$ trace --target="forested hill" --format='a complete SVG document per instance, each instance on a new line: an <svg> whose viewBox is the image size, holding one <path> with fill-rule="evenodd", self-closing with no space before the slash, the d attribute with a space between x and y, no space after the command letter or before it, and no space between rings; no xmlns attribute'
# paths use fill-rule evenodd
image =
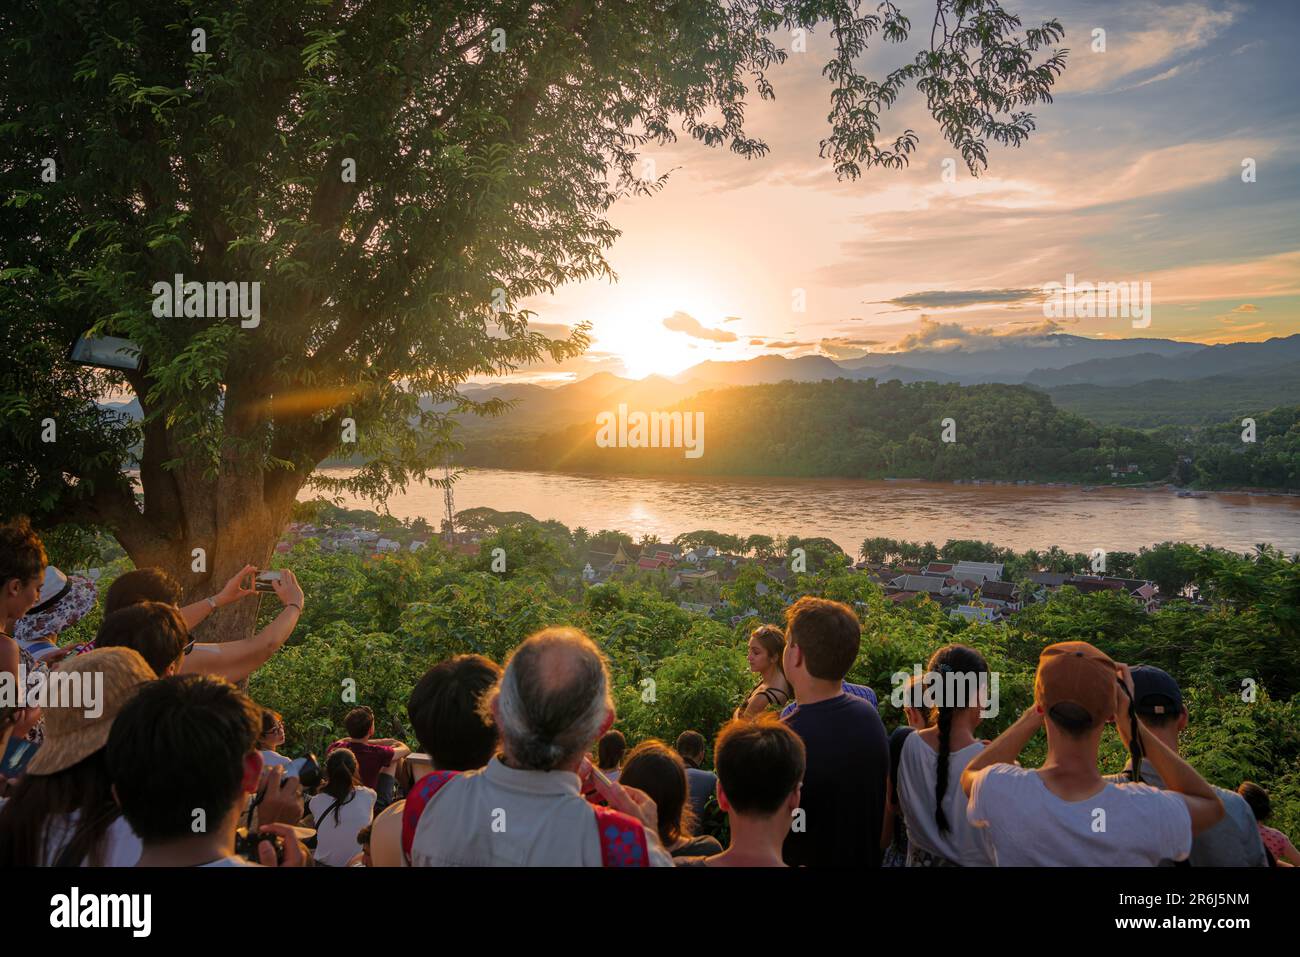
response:
<svg viewBox="0 0 1300 957"><path fill-rule="evenodd" d="M469 443L462 458L466 464L499 467L585 471L770 475L879 478L1072 480L1098 483L1111 481L1111 467L1137 466L1123 481L1161 480L1172 473L1178 456L1173 447L1135 430L1097 426L1074 414L1056 408L1046 394L1024 386L992 384L968 386L941 383L835 379L817 382L790 382L706 391L668 408L692 416L703 413L702 455L688 458L683 448L603 447L597 444L597 416L603 412L618 415L618 408L594 409L585 423L536 437L499 434ZM944 442L945 420L952 420L947 432L954 441Z"/></svg>

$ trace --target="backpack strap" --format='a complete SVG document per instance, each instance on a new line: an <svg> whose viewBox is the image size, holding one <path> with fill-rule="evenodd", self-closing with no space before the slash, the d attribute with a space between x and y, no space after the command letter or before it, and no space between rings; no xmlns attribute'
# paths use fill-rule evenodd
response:
<svg viewBox="0 0 1300 957"><path fill-rule="evenodd" d="M603 867L649 867L649 856L645 829L639 821L627 814L608 807L593 806L596 822L600 838Z"/></svg>
<svg viewBox="0 0 1300 957"><path fill-rule="evenodd" d="M454 771L434 771L420 778L407 794L403 810L401 840L402 852L408 866L411 862L411 851L414 837L421 816L428 803L444 785L460 772Z"/></svg>

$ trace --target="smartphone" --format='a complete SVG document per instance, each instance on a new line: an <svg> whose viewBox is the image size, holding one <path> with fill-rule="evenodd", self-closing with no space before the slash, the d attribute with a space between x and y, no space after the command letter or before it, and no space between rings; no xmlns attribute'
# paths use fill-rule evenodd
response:
<svg viewBox="0 0 1300 957"><path fill-rule="evenodd" d="M282 573L279 571L259 571L255 580L255 591L260 592L274 592L274 583L281 581Z"/></svg>

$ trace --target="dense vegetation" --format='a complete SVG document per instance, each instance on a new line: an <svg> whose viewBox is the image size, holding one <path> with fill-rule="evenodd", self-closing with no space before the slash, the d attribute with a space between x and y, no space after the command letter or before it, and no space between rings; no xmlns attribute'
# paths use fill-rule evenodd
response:
<svg viewBox="0 0 1300 957"><path fill-rule="evenodd" d="M496 528L477 557L452 555L433 540L421 551L377 558L322 552L310 538L284 557L308 593L307 609L290 643L253 677L249 688L258 701L283 712L288 726L288 753L320 749L341 732L349 682L355 682L355 700L375 708L381 733L410 738L404 706L413 684L430 664L459 652L480 652L500 661L522 637L548 624L571 623L591 633L611 658L620 727L633 742L653 735L670 740L687 727L711 737L755 680L746 670L743 635L758 621L780 621L786 598L813 593L856 604L864 625L863 648L849 677L876 688L888 727L900 721L889 701L892 674L922 662L941 644L957 640L978 647L1000 675L1000 713L982 726L982 735L994 736L1031 702L1034 667L1043 645L1072 638L1092 641L1122 662L1159 664L1178 677L1192 718L1183 741L1184 755L1216 784L1231 788L1248 778L1269 787L1277 810L1277 825L1295 836L1300 826L1300 562L1267 549L1248 556L1178 544L1151 549L1192 577L1205 603L1176 602L1149 616L1123 594L1082 594L1068 588L999 626L951 620L938 606L923 598L898 607L827 542L812 550L820 559L782 586L754 562L721 591L728 604L713 617L682 610L660 575L627 573L624 579L592 587L579 582L580 563L593 542L608 547L622 533L571 531L556 523L514 521ZM988 555L988 543L954 542L943 546L949 557ZM1104 769L1121 768L1125 756L1115 735L1104 738ZM499 546L506 549L507 571L491 573L489 552ZM790 544L757 537L754 544L778 557ZM1045 742L1040 735L1025 756L1027 764L1041 759ZM718 534L703 530L681 537L699 545ZM98 615L91 615L69 638L93 632ZM734 626L727 621L736 608L757 610ZM493 518L484 512L475 517L487 529ZM264 600L263 619L275 601Z"/></svg>
<svg viewBox="0 0 1300 957"><path fill-rule="evenodd" d="M1057 407L1047 394L1027 386L988 384L968 386L941 383L837 379L803 383L789 382L706 391L668 410L703 414L703 455L687 458L683 448L612 448L599 446L596 414L618 410L593 409L585 422L538 436L501 430L467 440L462 462L491 467L630 473L773 475L819 477L1073 481L1097 484L1171 481L1203 487L1300 488L1300 405L1256 414L1256 442L1242 442L1240 417L1213 427L1166 426L1146 430L1099 424ZM949 419L951 443L943 435Z"/></svg>
<svg viewBox="0 0 1300 957"><path fill-rule="evenodd" d="M687 459L682 449L602 448L596 445L596 426L588 424L544 436L526 445L507 439L466 449L469 463L515 467L715 474L766 474L876 478L891 477L1109 480L1110 464L1139 464L1142 477L1157 478L1170 472L1176 457L1171 449L1134 430L1096 427L1079 417L1055 408L1045 394L1023 386L884 382L839 379L808 383L787 382L704 392L672 408L688 413L704 413L704 455ZM945 418L953 421L956 441L943 441Z"/></svg>

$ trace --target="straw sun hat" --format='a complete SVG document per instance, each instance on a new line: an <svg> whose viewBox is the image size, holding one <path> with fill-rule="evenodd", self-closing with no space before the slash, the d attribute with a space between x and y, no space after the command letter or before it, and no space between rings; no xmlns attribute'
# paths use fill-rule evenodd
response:
<svg viewBox="0 0 1300 957"><path fill-rule="evenodd" d="M67 659L51 672L51 677L73 673L84 676L78 680L84 682L82 700L74 706L67 706L65 702L52 702L42 709L45 722L44 742L26 767L27 774L50 775L67 769L95 753L106 745L113 721L124 705L142 684L156 679L154 672L134 649L112 647L92 651ZM102 687L96 678L96 674L102 675ZM97 696L88 701L87 695ZM98 715L87 714L98 710Z"/></svg>

